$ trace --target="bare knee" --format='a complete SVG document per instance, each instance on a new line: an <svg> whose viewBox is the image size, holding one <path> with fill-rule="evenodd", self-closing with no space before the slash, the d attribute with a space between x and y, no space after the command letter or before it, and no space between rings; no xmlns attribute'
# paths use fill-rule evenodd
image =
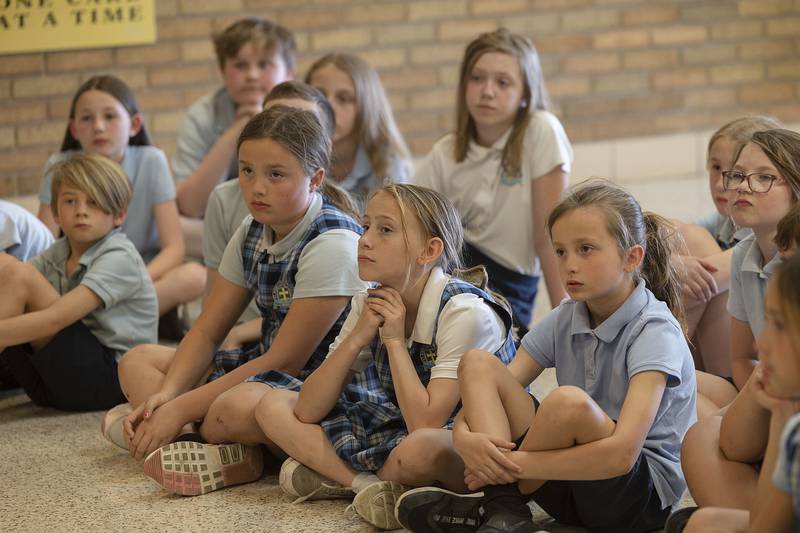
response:
<svg viewBox="0 0 800 533"><path fill-rule="evenodd" d="M409 434L392 453L389 458L390 464L388 470L391 474L387 477L398 478L391 480L412 485L416 484L419 480L434 477L436 472L455 459L460 462L457 455L452 446L452 438L443 438L443 429L424 428L416 430Z"/></svg>
<svg viewBox="0 0 800 533"><path fill-rule="evenodd" d="M246 382L220 394L212 403L201 427L201 433L208 442L222 442L229 439L234 435L240 436L243 429L251 425L254 418L255 408L264 392L270 389L260 383Z"/></svg>
<svg viewBox="0 0 800 533"><path fill-rule="evenodd" d="M459 378L464 378L470 375L477 373L485 376L494 363L499 360L492 354L482 350L472 349L463 354L457 370Z"/></svg>
<svg viewBox="0 0 800 533"><path fill-rule="evenodd" d="M279 428L285 428L289 422L296 421L293 410L297 397L297 393L290 391L279 389L269 389L262 396L255 409L255 417L258 424L264 433L269 439L274 441L280 434Z"/></svg>
<svg viewBox="0 0 800 533"><path fill-rule="evenodd" d="M558 387L548 394L542 402L539 410L543 413L548 411L552 411L558 414L559 418L563 420L577 420L585 418L586 415L593 412L592 405L590 398L586 392L578 387L566 385Z"/></svg>
<svg viewBox="0 0 800 533"><path fill-rule="evenodd" d="M137 346L125 353L118 363L118 374L121 386L127 396L128 387L135 387L140 381L142 372L158 368L153 358L153 352L160 349L159 345L145 344Z"/></svg>

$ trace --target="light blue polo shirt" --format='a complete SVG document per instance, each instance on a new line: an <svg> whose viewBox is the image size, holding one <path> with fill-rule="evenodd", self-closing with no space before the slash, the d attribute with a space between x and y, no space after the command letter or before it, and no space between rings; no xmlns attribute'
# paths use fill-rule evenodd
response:
<svg viewBox="0 0 800 533"><path fill-rule="evenodd" d="M359 145L351 172L343 181L334 183L349 192L357 204L360 212L364 212L369 193L373 190L382 187L385 178L390 178L392 183L407 183L410 177L409 173L410 165L408 161L396 157L390 158L388 168L388 176L377 176L366 151L363 146Z"/></svg>
<svg viewBox="0 0 800 533"><path fill-rule="evenodd" d="M114 351L118 361L125 352L140 344L157 342L158 307L155 289L141 257L129 239L118 229L114 229L80 256L78 268L69 276L66 272L66 263L70 253L70 246L65 236L58 240L42 254L29 261L62 296L79 285L84 285L101 299L102 304L83 318L83 322L102 345Z"/></svg>
<svg viewBox="0 0 800 533"><path fill-rule="evenodd" d="M191 105L188 110L178 136L176 151L172 161L172 166L176 181L180 183L188 178L200 164L217 141L236 120L236 114L235 103L224 86L211 93L204 96ZM234 151L228 168L219 178L220 182L230 179L238 175L238 157Z"/></svg>
<svg viewBox="0 0 800 533"><path fill-rule="evenodd" d="M749 323L751 330L755 338L759 335L763 328L765 316L765 295L768 282L772 275L784 260L778 253L764 266L763 258L753 233L737 244L734 248L731 263L731 277L727 309L731 316L741 321Z"/></svg>
<svg viewBox="0 0 800 533"><path fill-rule="evenodd" d="M727 250L753 232L750 228L742 227L737 227L729 216L724 216L715 210L714 212L696 221L696 223L708 231L719 245L722 250Z"/></svg>
<svg viewBox="0 0 800 533"><path fill-rule="evenodd" d="M31 213L24 208L17 204L0 199L0 252L5 252L15 257L21 261L25 261L41 253L54 243L53 233L38 219Z"/></svg>
<svg viewBox="0 0 800 533"><path fill-rule="evenodd" d="M588 310L584 302L565 300L532 328L522 341L522 347L543 367L555 367L558 385L574 385L586 391L611 419L618 420L627 393L630 379L640 371L658 371L667 374L667 384L654 421L647 435L642 451L663 507L671 506L679 501L686 487L680 464L680 444L687 430L696 420L696 386L693 360L680 326L664 302L656 299L641 280L625 302L598 327L591 329Z"/></svg>
<svg viewBox="0 0 800 533"><path fill-rule="evenodd" d="M165 202L176 200L176 190L164 151L152 146L129 145L125 150L120 165L128 177L133 193L127 212L127 216L121 228L139 252L147 264L160 252L160 243L154 213L154 207ZM48 160L39 191L39 199L42 204L51 205L52 166L56 163L67 159L82 151L74 150L53 154Z"/></svg>
<svg viewBox="0 0 800 533"><path fill-rule="evenodd" d="M784 426L780 439L778 455L773 475L773 483L781 491L791 496L796 526L794 531L798 530L797 526L800 522L800 456L798 452L800 448L800 414L794 414Z"/></svg>

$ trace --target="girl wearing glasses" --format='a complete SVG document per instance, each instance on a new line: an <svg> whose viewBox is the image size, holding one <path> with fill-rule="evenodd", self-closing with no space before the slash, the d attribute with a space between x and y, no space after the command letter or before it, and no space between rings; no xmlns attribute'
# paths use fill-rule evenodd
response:
<svg viewBox="0 0 800 533"><path fill-rule="evenodd" d="M698 505L725 507L750 510L755 500L758 466L763 460L769 433L770 413L755 401L749 381L758 358L754 338L762 333L765 317L764 301L767 283L783 260L774 241L778 223L792 208L800 197L800 133L782 129L774 129L755 133L737 156L732 170L723 172L723 185L728 193L732 219L738 226L750 228L753 232L734 247L731 265L731 285L729 291L728 310L732 317L730 342L731 364L735 383L740 392L720 416L712 416L701 420L687 432L682 448L682 466L691 493Z"/></svg>

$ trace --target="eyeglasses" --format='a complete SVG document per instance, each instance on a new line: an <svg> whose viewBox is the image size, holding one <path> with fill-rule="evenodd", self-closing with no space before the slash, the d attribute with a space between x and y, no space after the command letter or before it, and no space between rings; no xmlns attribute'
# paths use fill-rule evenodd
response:
<svg viewBox="0 0 800 533"><path fill-rule="evenodd" d="M747 180L748 186L753 193L767 193L771 188L774 182L782 178L773 175L762 173L757 173L745 174L739 171L730 170L722 172L724 189L729 190L735 190L745 181Z"/></svg>

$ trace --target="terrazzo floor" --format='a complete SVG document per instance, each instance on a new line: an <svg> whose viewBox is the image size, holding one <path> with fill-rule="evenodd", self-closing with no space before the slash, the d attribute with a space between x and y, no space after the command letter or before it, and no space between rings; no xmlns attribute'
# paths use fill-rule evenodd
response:
<svg viewBox="0 0 800 533"><path fill-rule="evenodd" d="M180 497L165 492L143 475L141 463L129 458L124 451L105 441L99 430L102 413L68 413L34 406L21 390L0 392L0 532L141 531L175 531L368 532L374 530L358 518L345 513L347 501L319 501L293 505L277 486L276 465L259 482L226 489L198 497ZM554 533L575 533L584 530L556 525L546 514L535 512L535 520L542 529ZM555 384L552 376L546 375L535 383L535 394L540 397Z"/></svg>

